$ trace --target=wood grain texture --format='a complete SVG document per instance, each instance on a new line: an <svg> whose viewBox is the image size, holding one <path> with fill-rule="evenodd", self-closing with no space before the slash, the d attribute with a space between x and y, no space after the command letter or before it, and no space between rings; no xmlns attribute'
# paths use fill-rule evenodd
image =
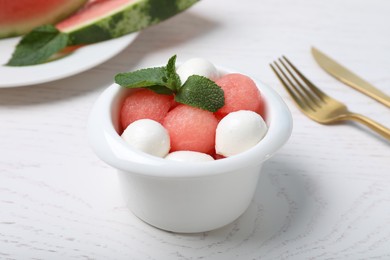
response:
<svg viewBox="0 0 390 260"><path fill-rule="evenodd" d="M270 70L268 64L284 53L311 79L330 95L348 104L351 110L364 114L390 127L390 113L388 109L337 81L320 69L311 56L309 48L313 45L327 53L390 95L390 29L390 2L386 0L317 0L254 0L232 1L213 0L201 2L186 12L161 24L144 30L126 50L109 61L91 70L69 78L35 86L0 90L0 259L236 259L390 259L390 144L367 129L354 123L331 126L323 126L311 121L300 113ZM115 171L97 158L89 147L86 136L86 125L90 108L98 96L111 82L115 73L162 63L176 53L180 62L193 57L205 57L216 64L236 68L274 88L285 100L292 112L294 120L294 129L290 140L278 153L265 164L253 202L245 213L233 223L219 230L198 234L175 234L153 228L132 215L125 206L120 193Z"/></svg>

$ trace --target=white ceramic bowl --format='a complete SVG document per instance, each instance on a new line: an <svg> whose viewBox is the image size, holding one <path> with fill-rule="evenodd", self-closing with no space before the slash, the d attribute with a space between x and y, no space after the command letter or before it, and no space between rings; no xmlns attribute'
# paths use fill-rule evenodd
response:
<svg viewBox="0 0 390 260"><path fill-rule="evenodd" d="M133 213L144 221L154 226L168 231L189 233L209 231L231 223L236 219L247 209L254 195L263 163L273 155L289 138L292 128L292 117L287 107L277 93L252 77L255 81L265 101L266 121L269 128L265 137L254 147L240 154L227 158L215 161L198 163L177 162L152 156L132 148L124 142L118 133L119 127L119 111L124 98L130 90L114 84L107 88L97 100L91 112L88 125L88 134L92 148L102 160L118 170L122 191L128 206Z"/></svg>

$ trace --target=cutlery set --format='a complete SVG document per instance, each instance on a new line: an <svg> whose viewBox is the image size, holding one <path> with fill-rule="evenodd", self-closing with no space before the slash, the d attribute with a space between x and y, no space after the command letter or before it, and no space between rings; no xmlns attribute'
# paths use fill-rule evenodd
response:
<svg viewBox="0 0 390 260"><path fill-rule="evenodd" d="M364 124L388 140L390 140L390 129L382 125L363 115L354 113L349 111L346 105L327 95L317 87L294 66L287 58L283 56L270 65L273 71L298 107L306 116L319 123L324 124L332 124L344 121L351 120ZM373 86L369 83L335 61L317 49L312 47L313 57L322 68L337 79L390 108L390 97Z"/></svg>

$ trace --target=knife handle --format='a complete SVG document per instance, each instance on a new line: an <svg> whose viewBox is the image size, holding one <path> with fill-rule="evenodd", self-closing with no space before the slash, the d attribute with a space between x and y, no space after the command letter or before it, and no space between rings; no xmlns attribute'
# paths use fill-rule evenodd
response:
<svg viewBox="0 0 390 260"><path fill-rule="evenodd" d="M354 120L367 126L385 138L390 141L390 129L365 116L364 116L360 114L352 113L348 115L348 119Z"/></svg>

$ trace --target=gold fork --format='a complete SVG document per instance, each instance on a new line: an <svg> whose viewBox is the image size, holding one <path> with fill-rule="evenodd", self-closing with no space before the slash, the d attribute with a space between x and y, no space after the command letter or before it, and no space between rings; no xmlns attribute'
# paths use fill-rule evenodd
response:
<svg viewBox="0 0 390 260"><path fill-rule="evenodd" d="M367 126L388 140L390 140L390 129L380 124L365 116L351 112L348 109L344 104L332 98L320 90L301 73L286 57L278 58L281 67L275 60L274 65L270 64L271 67L274 72L301 111L310 118L315 121L322 124L331 124L349 120L354 120Z"/></svg>

